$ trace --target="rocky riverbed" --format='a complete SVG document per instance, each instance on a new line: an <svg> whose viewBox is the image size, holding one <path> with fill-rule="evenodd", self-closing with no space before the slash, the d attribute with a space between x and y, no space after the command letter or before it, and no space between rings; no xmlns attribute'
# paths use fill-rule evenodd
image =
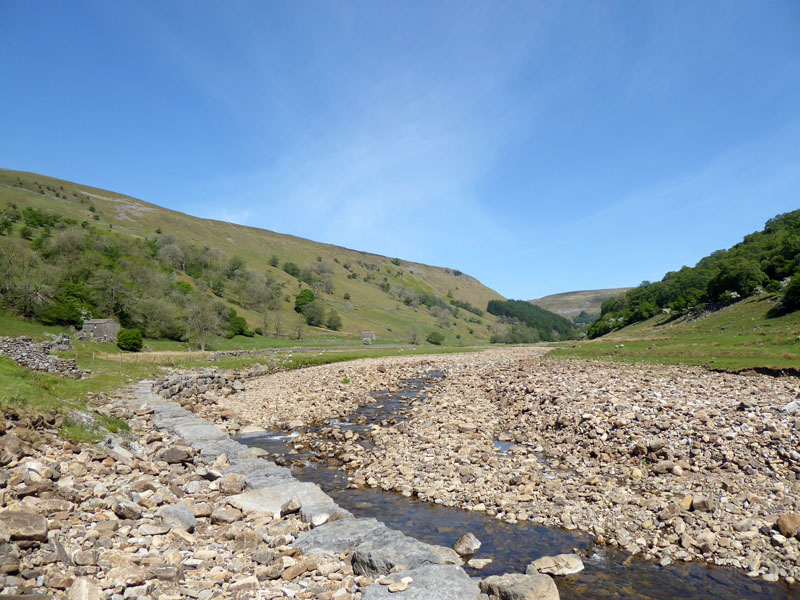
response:
<svg viewBox="0 0 800 600"><path fill-rule="evenodd" d="M132 436L114 436L101 443L77 445L58 438L56 426L47 419L6 413L0 423L0 593L4 598L91 600L110 599L209 600L213 598L304 598L348 600L359 598L375 578L355 575L348 554L310 555L290 546L295 538L312 527L297 513L301 505L289 503L278 513L237 506L234 500L245 488L245 475L226 471L228 460L223 454L210 465L185 441L153 426L153 410L123 395L98 409L101 413L129 419Z"/></svg>
<svg viewBox="0 0 800 600"><path fill-rule="evenodd" d="M695 368L553 360L534 349L508 349L465 355L386 358L305 369L249 380L247 390L219 401L198 399L194 408L236 432L256 424L269 430L291 429L343 419L362 403L377 401L368 394L398 386L402 381L430 371L446 372L424 401L413 403L404 420L373 425L367 438L334 425L299 437L295 442L337 459L352 476L353 484L383 488L449 506L484 512L509 522L525 521L587 532L604 543L664 564L696 560L741 568L751 577L794 584L800 576L800 452L800 382L794 378L718 374Z"/></svg>

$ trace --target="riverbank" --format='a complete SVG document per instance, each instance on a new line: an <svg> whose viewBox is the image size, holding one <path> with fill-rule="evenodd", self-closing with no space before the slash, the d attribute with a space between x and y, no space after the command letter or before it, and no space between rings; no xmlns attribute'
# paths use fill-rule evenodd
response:
<svg viewBox="0 0 800 600"><path fill-rule="evenodd" d="M311 526L302 519L295 505L277 515L267 510L238 510L230 502L245 489L245 476L228 469L229 461L223 454L208 462L202 452L163 428L154 427L154 410L128 393L117 396L97 410L102 414L129 420L132 436L113 436L99 444L76 444L57 438L57 426L40 419L5 413L0 430L0 593L14 598L88 600L112 599L207 600L218 598L310 598L348 600L360 597L373 578L356 576L347 556L305 556L290 544Z"/></svg>
<svg viewBox="0 0 800 600"><path fill-rule="evenodd" d="M469 355L390 358L334 365L274 375L249 381L248 390L225 400L224 406L204 405L201 410L236 432L249 424L271 429L294 429L345 417L361 403L375 401L368 395L430 370L445 370L445 377L432 388L426 401L413 404L404 420L372 427L369 440L354 439L335 426L295 440L340 460L355 485L378 487L446 505L484 512L508 522L524 521L590 533L599 541L665 565L678 561L702 561L744 569L750 577L793 584L800 578L800 543L796 535L800 519L799 444L798 379L751 375L727 375L694 368L547 360L537 349L505 349Z"/></svg>

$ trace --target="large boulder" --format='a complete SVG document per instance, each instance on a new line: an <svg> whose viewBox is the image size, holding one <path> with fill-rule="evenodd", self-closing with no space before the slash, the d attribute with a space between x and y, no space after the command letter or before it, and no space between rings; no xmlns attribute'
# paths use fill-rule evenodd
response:
<svg viewBox="0 0 800 600"><path fill-rule="evenodd" d="M537 572L550 575L568 575L577 573L585 569L580 557L576 554L558 554L560 555L542 557L533 561L531 564L535 568Z"/></svg>
<svg viewBox="0 0 800 600"><path fill-rule="evenodd" d="M477 600L480 595L480 590L477 584L466 575L462 568L454 565L429 565L418 568L387 575L370 585L365 591L362 600L393 600L400 597L404 600ZM400 582L405 578L412 578L408 586L400 595L390 591L390 586L379 582L384 581Z"/></svg>
<svg viewBox="0 0 800 600"><path fill-rule="evenodd" d="M280 516L282 506L295 497L302 506L329 503L334 501L316 485L309 482L301 482L294 480L267 488L248 490L240 494L227 497L229 504L245 512L255 511L273 514L276 518Z"/></svg>
<svg viewBox="0 0 800 600"><path fill-rule="evenodd" d="M535 574L519 574L515 573L498 576L490 576L480 582L480 590L487 594L496 596L503 600L559 600L559 594L553 579L547 575Z"/></svg>
<svg viewBox="0 0 800 600"><path fill-rule="evenodd" d="M374 519L359 518L361 519L348 519L333 521L302 534L291 545L298 548L305 554L321 554L338 555L359 545L375 534L378 530L387 529L383 524Z"/></svg>
<svg viewBox="0 0 800 600"><path fill-rule="evenodd" d="M450 549L424 543L405 535L398 531L385 528L376 531L355 549L352 559L353 570L358 575L374 576L388 573L397 568L414 569L422 566L435 564L460 563L458 555Z"/></svg>

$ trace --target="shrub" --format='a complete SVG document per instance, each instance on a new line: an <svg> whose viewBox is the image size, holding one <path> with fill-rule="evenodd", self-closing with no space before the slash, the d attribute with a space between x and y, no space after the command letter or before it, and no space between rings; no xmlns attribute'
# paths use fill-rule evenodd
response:
<svg viewBox="0 0 800 600"><path fill-rule="evenodd" d="M117 346L124 351L136 352L140 351L143 345L143 340L141 332L135 329L121 329L117 335Z"/></svg>
<svg viewBox="0 0 800 600"><path fill-rule="evenodd" d="M437 331L433 331L426 337L426 341L431 344L436 345L441 345L444 341L444 335Z"/></svg>
<svg viewBox="0 0 800 600"><path fill-rule="evenodd" d="M231 338L237 335L247 335L247 325L246 320L242 317L237 315L231 317L229 323L226 335L226 337ZM247 337L252 337L252 332L250 332L251 335Z"/></svg>
<svg viewBox="0 0 800 600"><path fill-rule="evenodd" d="M254 329L255 334L262 336L264 335L263 329L260 327L258 327Z"/></svg>

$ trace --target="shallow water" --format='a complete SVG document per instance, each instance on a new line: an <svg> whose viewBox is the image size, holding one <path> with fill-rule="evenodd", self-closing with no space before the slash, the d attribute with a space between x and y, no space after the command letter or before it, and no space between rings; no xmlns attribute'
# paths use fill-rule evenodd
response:
<svg viewBox="0 0 800 600"><path fill-rule="evenodd" d="M315 482L340 505L358 517L373 517L393 528L428 543L451 546L463 532L472 532L483 543L474 558L491 558L493 562L480 571L466 569L472 576L484 576L509 572L523 572L531 561L542 556L576 551L581 555L586 569L579 574L555 578L562 600L672 600L678 598L690 600L759 600L800 599L800 585L773 584L751 579L741 570L695 563L682 563L665 567L649 561L630 559L626 553L595 544L590 537L558 529L532 525L528 523L508 524L482 513L447 507L403 496L399 493L369 488L348 488L347 474L336 467L317 461L312 454L293 452L291 440L294 435L268 434L240 437L242 443L261 448L292 463L292 471L299 480ZM375 423L388 419L400 419L405 408L412 402L424 401L426 388L442 377L443 373L435 372L422 379L409 380L397 393L382 392L374 395L375 401L364 405L345 422L327 423L361 433ZM507 450L506 442L495 443L499 451Z"/></svg>

